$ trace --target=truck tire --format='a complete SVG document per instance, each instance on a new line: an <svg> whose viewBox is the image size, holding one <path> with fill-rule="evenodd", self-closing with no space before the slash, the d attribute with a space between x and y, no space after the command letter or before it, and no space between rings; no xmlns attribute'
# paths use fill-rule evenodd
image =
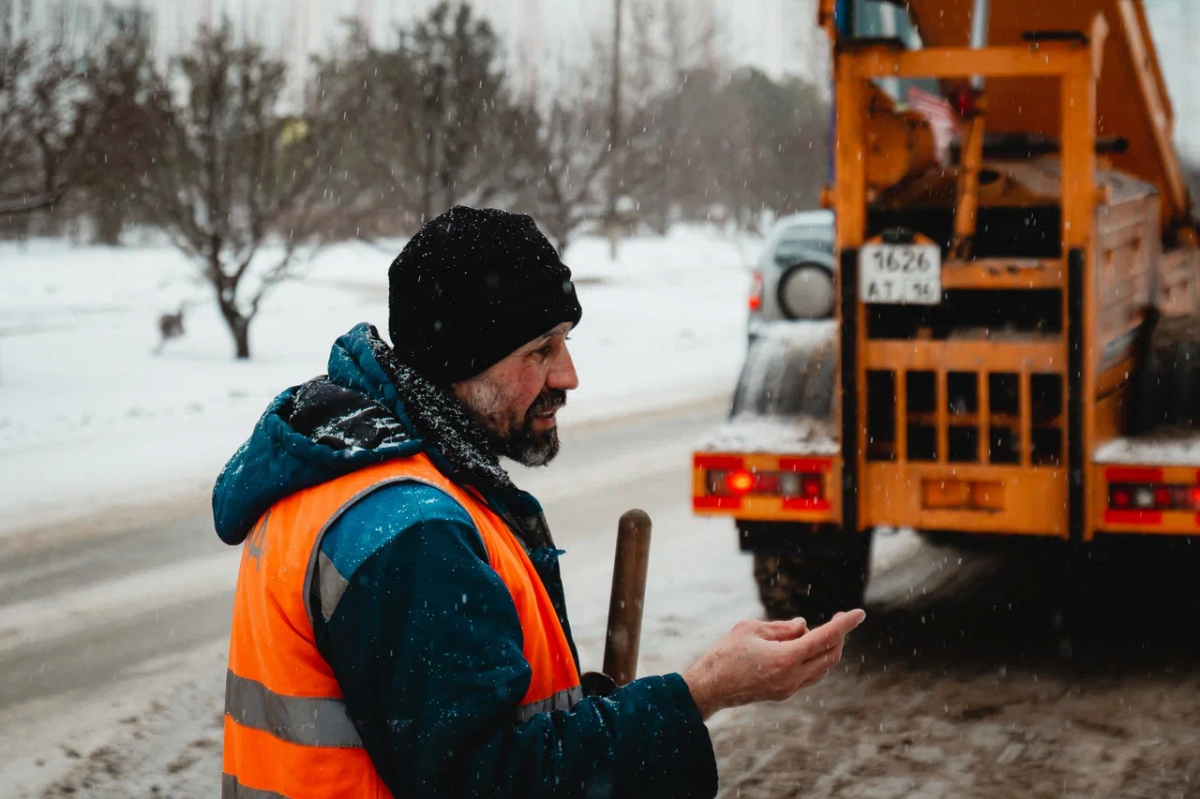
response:
<svg viewBox="0 0 1200 799"><path fill-rule="evenodd" d="M1157 319L1146 343L1142 364L1135 378L1129 417L1130 431L1139 435L1163 427L1200 429L1200 313L1189 316Z"/></svg>
<svg viewBox="0 0 1200 799"><path fill-rule="evenodd" d="M1178 426L1200 429L1200 342L1192 341L1181 341L1175 347L1175 359L1174 390L1170 398L1171 404L1169 415Z"/></svg>
<svg viewBox="0 0 1200 799"><path fill-rule="evenodd" d="M870 544L842 550L811 553L755 552L754 557L754 574L761 602L768 618L774 620L790 619L799 616L805 618L811 628L827 621L835 612L862 607L868 577Z"/></svg>

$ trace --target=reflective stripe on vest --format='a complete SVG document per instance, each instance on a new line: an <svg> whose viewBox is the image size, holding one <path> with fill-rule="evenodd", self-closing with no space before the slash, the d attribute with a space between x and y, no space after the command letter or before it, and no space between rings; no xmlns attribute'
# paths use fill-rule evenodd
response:
<svg viewBox="0 0 1200 799"><path fill-rule="evenodd" d="M281 794L242 786L232 774L222 774L222 782L221 799L288 799Z"/></svg>
<svg viewBox="0 0 1200 799"><path fill-rule="evenodd" d="M489 564L508 587L522 628L523 653L531 668L530 686L512 716L521 723L539 713L571 708L583 697L575 662L553 604L521 543L503 521L475 495L449 482L423 454L370 467L289 496L271 508L246 540L236 592L227 681L222 796L231 797L390 796L366 754L329 665L316 649L310 596L328 621L349 584L319 548L325 532L354 502L382 486L401 481L420 481L446 493L470 515L487 551Z"/></svg>
<svg viewBox="0 0 1200 799"><path fill-rule="evenodd" d="M539 713L561 710L568 710L575 706L584 696L582 687L577 685L560 691L547 698L518 706L515 713L517 721L524 722L529 720Z"/></svg>
<svg viewBox="0 0 1200 799"><path fill-rule="evenodd" d="M227 671L226 698L225 711L233 721L243 726L266 732L283 741L313 747L362 748L361 739L341 699L280 695L269 690L262 684Z"/></svg>

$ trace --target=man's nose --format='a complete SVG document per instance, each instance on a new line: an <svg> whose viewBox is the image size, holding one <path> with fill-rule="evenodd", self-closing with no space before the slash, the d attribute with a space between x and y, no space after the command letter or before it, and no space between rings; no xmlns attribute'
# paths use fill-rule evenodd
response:
<svg viewBox="0 0 1200 799"><path fill-rule="evenodd" d="M564 344L557 354L547 378L547 387L552 389L573 390L577 388L579 384L578 377L569 351Z"/></svg>

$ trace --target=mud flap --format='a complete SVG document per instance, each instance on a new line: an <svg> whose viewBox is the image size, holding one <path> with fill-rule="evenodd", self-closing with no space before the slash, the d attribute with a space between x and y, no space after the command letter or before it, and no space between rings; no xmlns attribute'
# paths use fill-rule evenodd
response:
<svg viewBox="0 0 1200 799"><path fill-rule="evenodd" d="M858 534L858 499L857 482L858 454L860 445L857 394L857 361L856 340L858 305L858 248L846 248L840 254L839 288L841 304L840 372L842 383L841 405L843 466L842 484L842 513L844 530L851 534Z"/></svg>
<svg viewBox="0 0 1200 799"><path fill-rule="evenodd" d="M1068 475L1068 528L1071 542L1082 542L1084 535L1085 513L1085 473L1083 415L1083 380L1084 360L1083 337L1084 286L1083 277L1086 262L1084 250L1075 247L1068 253L1068 282L1067 286L1069 311L1068 332Z"/></svg>

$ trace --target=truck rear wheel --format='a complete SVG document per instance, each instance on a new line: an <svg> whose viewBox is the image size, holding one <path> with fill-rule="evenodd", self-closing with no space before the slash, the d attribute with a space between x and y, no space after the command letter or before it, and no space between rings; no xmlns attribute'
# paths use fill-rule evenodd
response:
<svg viewBox="0 0 1200 799"><path fill-rule="evenodd" d="M804 617L811 628L824 623L836 612L861 607L864 597L869 566L869 544L836 551L780 553L755 552L754 557L754 574L761 602L768 618L776 620Z"/></svg>
<svg viewBox="0 0 1200 799"><path fill-rule="evenodd" d="M1157 428L1185 428L1200 429L1200 313L1188 316L1157 319L1143 351L1143 362L1136 378L1130 411L1130 430L1135 434L1147 433Z"/></svg>

